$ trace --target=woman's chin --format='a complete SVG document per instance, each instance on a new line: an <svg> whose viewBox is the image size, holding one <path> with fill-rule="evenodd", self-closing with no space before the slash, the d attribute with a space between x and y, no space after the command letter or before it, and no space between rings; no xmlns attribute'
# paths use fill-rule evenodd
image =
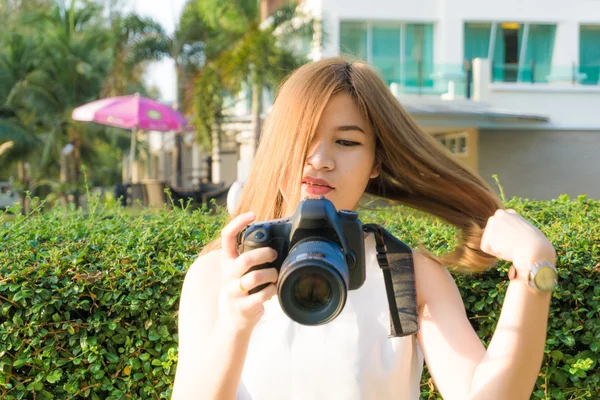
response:
<svg viewBox="0 0 600 400"><path fill-rule="evenodd" d="M305 198L314 199L318 199L322 197L323 197L331 201L333 201L331 197L332 193L333 192L325 193L327 194L322 194L312 193L308 191L302 190L301 193L301 199L307 199Z"/></svg>

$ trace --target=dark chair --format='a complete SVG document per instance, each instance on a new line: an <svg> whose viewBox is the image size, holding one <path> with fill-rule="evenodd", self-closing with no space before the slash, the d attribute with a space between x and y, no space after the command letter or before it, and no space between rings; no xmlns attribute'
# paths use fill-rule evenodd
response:
<svg viewBox="0 0 600 400"><path fill-rule="evenodd" d="M212 201L214 198L216 205L221 206L226 204L226 199L229 186L225 186L224 182L216 184L209 183L205 184L201 184L196 188L179 188L167 186L171 192L171 196L176 206L184 206L191 201L191 208L198 208L205 204L211 209L216 208L212 205Z"/></svg>

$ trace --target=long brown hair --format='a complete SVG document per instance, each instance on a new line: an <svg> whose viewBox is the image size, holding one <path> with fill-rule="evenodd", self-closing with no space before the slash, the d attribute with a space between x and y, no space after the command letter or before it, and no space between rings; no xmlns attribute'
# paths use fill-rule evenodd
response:
<svg viewBox="0 0 600 400"><path fill-rule="evenodd" d="M438 257L419 246L426 256L458 271L479 272L495 265L496 258L482 252L479 247L484 228L488 220L502 204L500 199L480 176L459 162L430 135L424 132L404 109L375 71L365 63L349 63L344 58L334 57L306 64L291 74L280 87L269 117L265 124L254 161L234 216L250 211L256 212L256 221L282 218L283 204L282 185L287 181L291 200L299 201L302 172L308 150L323 110L332 95L341 92L350 94L371 126L376 138L376 160L381 166L381 174L367 185L366 193L386 198L436 216L457 227L461 231L460 243L454 251ZM220 239L205 246L203 254L220 247Z"/></svg>

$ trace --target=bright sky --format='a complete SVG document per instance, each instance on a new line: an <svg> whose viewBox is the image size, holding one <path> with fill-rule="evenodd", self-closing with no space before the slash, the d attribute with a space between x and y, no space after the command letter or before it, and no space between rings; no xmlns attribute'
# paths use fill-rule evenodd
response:
<svg viewBox="0 0 600 400"><path fill-rule="evenodd" d="M178 19L186 0L129 0L131 6L127 9L132 9L139 15L151 17L160 22L168 33L172 34L175 24ZM168 59L160 62L152 63L149 67L145 79L148 84L159 88L161 95L160 101L165 102L172 102L175 97L175 85L174 64L172 60Z"/></svg>

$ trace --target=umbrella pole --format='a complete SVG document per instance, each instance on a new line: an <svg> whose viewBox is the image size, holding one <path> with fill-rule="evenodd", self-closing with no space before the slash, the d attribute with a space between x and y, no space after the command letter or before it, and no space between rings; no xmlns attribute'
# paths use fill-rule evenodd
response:
<svg viewBox="0 0 600 400"><path fill-rule="evenodd" d="M135 151L137 135L137 130L135 127L132 131L131 141L130 146L130 152L129 169L128 174L129 184L133 184L132 180L133 174L133 168L135 155Z"/></svg>

